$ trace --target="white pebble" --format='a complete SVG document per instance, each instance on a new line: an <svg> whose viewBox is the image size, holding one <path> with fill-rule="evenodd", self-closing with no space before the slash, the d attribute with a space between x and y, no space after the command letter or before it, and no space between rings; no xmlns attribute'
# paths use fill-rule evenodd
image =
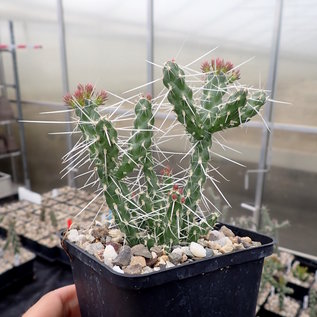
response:
<svg viewBox="0 0 317 317"><path fill-rule="evenodd" d="M117 253L112 245L107 245L103 253L104 261L105 264L108 265L112 262L112 260L116 258L117 257Z"/></svg>
<svg viewBox="0 0 317 317"><path fill-rule="evenodd" d="M206 249L205 251L204 247L197 243L193 242L191 242L190 246L190 250L192 254L196 257L201 258L206 257Z"/></svg>
<svg viewBox="0 0 317 317"><path fill-rule="evenodd" d="M124 274L124 272L119 266L115 265L114 267L113 265L113 270L119 273Z"/></svg>
<svg viewBox="0 0 317 317"><path fill-rule="evenodd" d="M182 256L183 254L183 252L181 248L177 248L173 250L172 253L178 254Z"/></svg>
<svg viewBox="0 0 317 317"><path fill-rule="evenodd" d="M176 266L174 264L169 261L166 261L166 268L170 268Z"/></svg>
<svg viewBox="0 0 317 317"><path fill-rule="evenodd" d="M70 231L69 229L68 236L68 240L71 242L77 242L78 240L79 235L77 229L71 229Z"/></svg>

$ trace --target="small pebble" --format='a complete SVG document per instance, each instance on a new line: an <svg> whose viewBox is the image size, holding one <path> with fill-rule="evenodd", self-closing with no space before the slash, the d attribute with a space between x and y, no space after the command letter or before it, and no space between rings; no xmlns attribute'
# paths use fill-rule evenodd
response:
<svg viewBox="0 0 317 317"><path fill-rule="evenodd" d="M79 233L78 235L78 230L76 229L71 229L70 231L69 229L68 236L68 240L71 242L76 242L78 241Z"/></svg>
<svg viewBox="0 0 317 317"><path fill-rule="evenodd" d="M132 256L130 264L130 266L136 265L137 264L141 266L141 268L145 267L146 265L146 261L144 257L140 256Z"/></svg>
<svg viewBox="0 0 317 317"><path fill-rule="evenodd" d="M141 274L142 272L142 267L141 265L137 263L137 264L130 265L123 269L124 273L131 274Z"/></svg>
<svg viewBox="0 0 317 317"><path fill-rule="evenodd" d="M232 245L231 240L229 245L229 243L222 247L219 251L222 253L229 253L233 251L233 243Z"/></svg>
<svg viewBox="0 0 317 317"><path fill-rule="evenodd" d="M233 246L235 250L243 250L244 248L244 247L242 243L234 243Z"/></svg>
<svg viewBox="0 0 317 317"><path fill-rule="evenodd" d="M124 237L123 233L118 229L113 229L109 230L109 231L108 235L112 238L111 241L119 243L123 241L123 237Z"/></svg>
<svg viewBox="0 0 317 317"><path fill-rule="evenodd" d="M190 246L190 250L191 252L195 257L200 258L206 257L206 249L205 251L204 247L197 243L193 242L191 242Z"/></svg>
<svg viewBox="0 0 317 317"><path fill-rule="evenodd" d="M101 242L97 242L97 243L88 244L85 249L88 253L93 255L104 249L104 248Z"/></svg>
<svg viewBox="0 0 317 317"><path fill-rule="evenodd" d="M91 243L95 241L95 238L90 234L86 234L85 237L86 240Z"/></svg>
<svg viewBox="0 0 317 317"><path fill-rule="evenodd" d="M176 248L171 252L174 254L176 254L183 255L183 252L181 248L179 247L177 248Z"/></svg>
<svg viewBox="0 0 317 317"><path fill-rule="evenodd" d="M156 253L158 257L162 255L163 255L163 251L162 247L158 246L154 246L150 248L151 253L152 252L155 252Z"/></svg>
<svg viewBox="0 0 317 317"><path fill-rule="evenodd" d="M214 254L213 250L209 248L204 249L206 250L206 257L212 257Z"/></svg>
<svg viewBox="0 0 317 317"><path fill-rule="evenodd" d="M188 257L191 258L195 257L194 256L190 250L191 249L187 246L181 248L182 252Z"/></svg>
<svg viewBox="0 0 317 317"><path fill-rule="evenodd" d="M167 261L166 264L166 268L170 268L175 266L175 264L174 264L169 261Z"/></svg>
<svg viewBox="0 0 317 317"><path fill-rule="evenodd" d="M188 260L188 256L184 253L183 252L181 263L183 263L187 261Z"/></svg>
<svg viewBox="0 0 317 317"><path fill-rule="evenodd" d="M117 253L113 247L114 246L108 245L107 245L104 251L103 256L104 258L104 262L107 266L108 265L112 266L112 260L116 258L117 257Z"/></svg>
<svg viewBox="0 0 317 317"><path fill-rule="evenodd" d="M124 272L119 266L115 265L115 267L114 265L112 269L117 272L123 274L124 274Z"/></svg>
<svg viewBox="0 0 317 317"><path fill-rule="evenodd" d="M127 245L126 245L121 248L119 253L117 257L114 259L113 260L113 264L114 264L121 267L124 266L128 266L131 260L131 248Z"/></svg>
<svg viewBox="0 0 317 317"><path fill-rule="evenodd" d="M182 260L182 255L184 254L180 253L182 254L175 252L173 252L168 255L169 261L170 262L174 264L175 265L179 264Z"/></svg>
<svg viewBox="0 0 317 317"><path fill-rule="evenodd" d="M140 244L133 246L131 249L132 255L138 256L142 256L142 257L150 259L152 258L152 254L151 253L148 249L147 247L142 244Z"/></svg>
<svg viewBox="0 0 317 317"><path fill-rule="evenodd" d="M252 241L253 240L249 237L242 237L240 238L242 242L249 243L249 245Z"/></svg>
<svg viewBox="0 0 317 317"><path fill-rule="evenodd" d="M153 269L148 266L145 266L142 270L142 274L152 273L153 271Z"/></svg>
<svg viewBox="0 0 317 317"><path fill-rule="evenodd" d="M223 237L225 238L222 238L216 241L216 243L220 245L222 247L228 244L232 244L231 240L227 237Z"/></svg>
<svg viewBox="0 0 317 317"><path fill-rule="evenodd" d="M218 240L225 237L224 233L217 230L212 230L208 232L207 236L207 240L214 241Z"/></svg>
<svg viewBox="0 0 317 317"><path fill-rule="evenodd" d="M220 228L220 232L221 232L227 237L234 237L235 235L232 231L232 230L225 226L223 226Z"/></svg>

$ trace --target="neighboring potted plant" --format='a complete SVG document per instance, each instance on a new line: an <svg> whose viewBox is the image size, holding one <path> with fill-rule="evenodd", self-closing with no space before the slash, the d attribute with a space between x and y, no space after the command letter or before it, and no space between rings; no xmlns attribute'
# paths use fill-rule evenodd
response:
<svg viewBox="0 0 317 317"><path fill-rule="evenodd" d="M286 295L293 294L293 289L287 286L287 281L285 278L283 273L279 273L276 279L275 283L273 283L276 294L274 293L269 296L266 303L264 307L267 312L269 312L268 316L281 317L279 316L288 317L296 317L300 308L300 304L294 299Z"/></svg>
<svg viewBox="0 0 317 317"><path fill-rule="evenodd" d="M299 317L317 317L317 282L315 282L310 289L309 294L306 298L307 298L307 303L306 307L302 309L299 315Z"/></svg>
<svg viewBox="0 0 317 317"><path fill-rule="evenodd" d="M205 203L207 198L202 194L207 178L217 188L215 181L210 175L209 162L214 133L245 123L258 113L268 98L264 91L247 88L238 84L239 72L231 63L219 59L202 63L201 72L193 71L188 75L172 60L163 66L163 83L168 90L161 99L141 96L135 106L135 119L130 137L119 140L115 124L110 120L123 102L118 104L112 115L102 115L102 108L108 96L104 90L96 94L92 85L79 85L75 93L65 97L65 102L73 108L78 119L77 126L82 133L81 139L69 155L75 154L75 167L86 160L85 151L89 149L89 158L93 163L100 182L99 195L104 195L108 206L112 212L113 218L109 225L96 225L86 231L75 224L63 236L62 243L70 258L82 315L87 316L200 316L254 316L264 257L272 253L273 243L271 238L249 231L217 223L218 211L207 212L200 202ZM167 108L171 105L177 117L178 122L185 130L185 135L192 144L186 156L191 155L189 168L173 175L171 169L165 167L167 158L157 146L166 140L165 130L161 139L157 140L154 132L161 131L166 119L158 129L154 125L154 116L160 107ZM186 84L196 77L203 84L193 89ZM123 120L131 120L131 111L127 110L125 114L119 114ZM162 156L162 162L153 154L158 152ZM160 178L158 167L163 168Z"/></svg>
<svg viewBox="0 0 317 317"><path fill-rule="evenodd" d="M22 247L19 237L16 232L15 227L15 219L11 217L8 223L8 227L6 240L0 239L0 293L5 292L8 288L16 286L25 284L33 279L33 263L36 256L31 252ZM0 220L1 223L1 217Z"/></svg>

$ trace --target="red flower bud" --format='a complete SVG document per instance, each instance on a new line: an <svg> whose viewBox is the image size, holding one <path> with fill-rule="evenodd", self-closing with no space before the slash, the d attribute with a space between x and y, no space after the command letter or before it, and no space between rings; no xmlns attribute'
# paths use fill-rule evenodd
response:
<svg viewBox="0 0 317 317"><path fill-rule="evenodd" d="M174 192L174 194L171 195L173 196L171 196L174 201L177 200L177 196Z"/></svg>
<svg viewBox="0 0 317 317"><path fill-rule="evenodd" d="M173 185L173 190L177 190L178 189L178 185L176 184Z"/></svg>
<svg viewBox="0 0 317 317"><path fill-rule="evenodd" d="M179 188L178 190L179 194L183 194L183 188Z"/></svg>
<svg viewBox="0 0 317 317"><path fill-rule="evenodd" d="M185 201L185 197L182 197L181 199L181 203L184 203Z"/></svg>

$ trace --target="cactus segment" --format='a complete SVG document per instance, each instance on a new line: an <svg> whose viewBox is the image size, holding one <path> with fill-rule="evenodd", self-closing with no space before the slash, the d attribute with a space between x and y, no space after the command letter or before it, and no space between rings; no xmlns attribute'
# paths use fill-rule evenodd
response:
<svg viewBox="0 0 317 317"><path fill-rule="evenodd" d="M127 141L121 142L116 129L110 121L98 112L98 107L106 101L107 95L103 90L96 95L92 85L79 85L73 96L67 95L64 100L69 105L73 107L78 118L78 127L84 137L84 144L89 150L90 159L94 164L108 206L113 212L115 224L125 233L127 242L132 245L141 242L150 246L158 244L170 247L185 242L195 241L216 224L218 213L205 214L201 209L200 202L205 182L209 178L208 169L213 133L245 123L257 114L266 101L267 95L262 91L251 92L246 88L242 89L234 83L240 76L239 71L234 69L232 64L220 59L202 64L205 80L203 86L197 90L200 94L193 98L193 90L187 85L185 72L173 61L167 62L163 68L163 83L168 90L167 99L172 105L178 121L183 125L192 143L190 166L185 176L176 181L169 168L164 168L159 179L156 173L156 165L152 154L154 118L151 99L142 97L135 104L135 117L131 135ZM136 184L130 181L137 170L138 174ZM200 105L196 104L200 99Z"/></svg>
<svg viewBox="0 0 317 317"><path fill-rule="evenodd" d="M200 118L197 112L193 102L192 91L186 83L185 80L185 74L183 70L174 62L170 61L165 64L163 71L163 82L166 88L169 89L168 98L169 102L174 106L174 110L177 116L179 122L183 124L187 132L192 135L196 139L202 139L204 135Z"/></svg>

